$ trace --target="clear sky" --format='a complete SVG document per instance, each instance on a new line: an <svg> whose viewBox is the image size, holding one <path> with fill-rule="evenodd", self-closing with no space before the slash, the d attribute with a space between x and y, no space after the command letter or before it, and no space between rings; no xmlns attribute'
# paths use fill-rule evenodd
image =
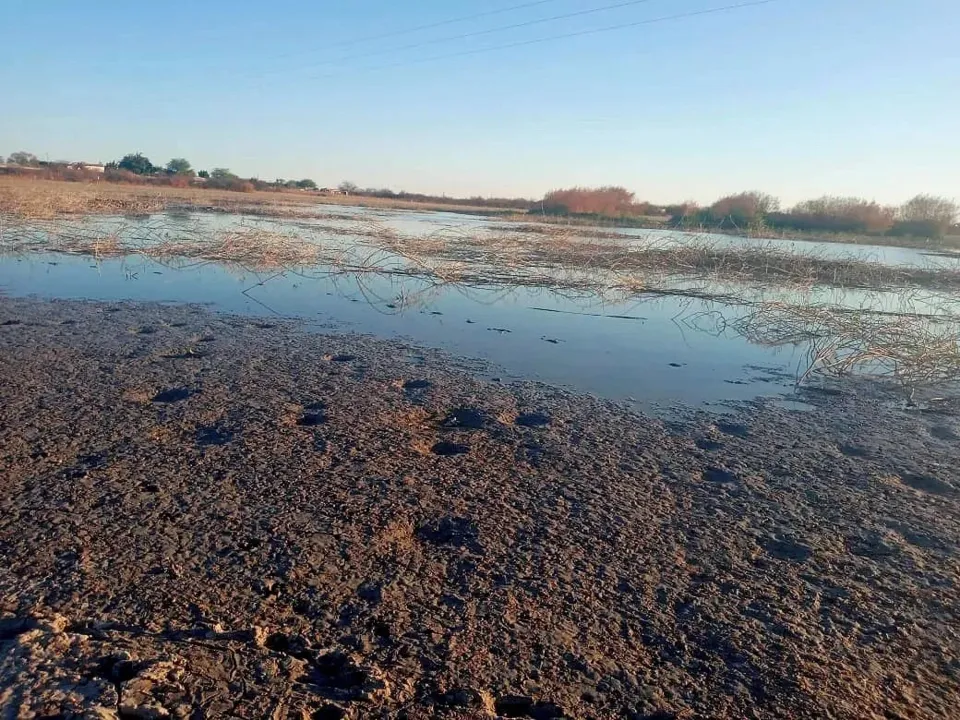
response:
<svg viewBox="0 0 960 720"><path fill-rule="evenodd" d="M127 0L1 0L0 5L0 155L23 149L51 159L109 160L141 150L157 164L184 155L199 169L222 166L245 176L311 178L325 186L349 179L361 185L460 195L541 195L553 187L620 183L650 201L711 200L722 193L763 189L789 202L826 193L858 195L895 203L920 191L960 198L960 2L956 0L787 0L659 22L658 18L722 7L738 0L543 0L420 0L412 4L383 0L225 0L142 2ZM617 4L623 7L506 29L514 25ZM541 42L528 41L631 23L632 27ZM410 32L414 28L480 13L491 14Z"/></svg>

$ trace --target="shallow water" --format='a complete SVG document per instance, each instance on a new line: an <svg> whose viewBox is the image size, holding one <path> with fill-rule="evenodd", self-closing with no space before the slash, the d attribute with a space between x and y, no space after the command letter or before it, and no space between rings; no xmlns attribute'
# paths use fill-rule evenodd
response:
<svg viewBox="0 0 960 720"><path fill-rule="evenodd" d="M327 266L298 271L256 273L201 261L158 262L137 256L96 261L90 257L44 252L0 257L0 291L12 294L74 299L167 301L206 304L220 311L250 315L296 318L324 331L369 333L447 350L457 355L489 361L503 379L533 379L636 404L644 408L675 404L702 406L728 401L791 394L796 373L806 365L803 346L770 347L753 344L728 328L744 309L721 303L682 297L611 299L588 293L562 293L539 287L437 286L428 279L396 275L346 275ZM143 218L93 218L75 223L82 231L115 233L140 239L146 244L180 236L205 236L214 231L249 227L295 232L305 227L319 230L306 236L331 248L362 248L364 239L354 233L358 222L373 223L406 235L472 233L496 229L498 221L480 216L370 209L325 205L316 209L327 218L282 220L223 214L174 212ZM904 296L893 292L855 292L824 288L786 291L779 287L713 286L710 290L760 302L773 300L904 311ZM914 250L816 244L831 254L862 252L865 257L882 250L884 261L920 264L931 260ZM643 242L680 242L685 236L677 233L624 230L624 237L644 237ZM909 309L920 313L937 308L943 298L933 293L915 293ZM749 239L713 236L720 243L752 243ZM403 259L387 257L388 265L403 266ZM793 243L803 252L811 243Z"/></svg>
<svg viewBox="0 0 960 720"><path fill-rule="evenodd" d="M792 350L754 346L734 334L718 332L715 323L688 322L689 315L703 306L678 298L612 303L589 297L569 298L541 288L435 287L422 280L384 276L344 276L317 269L307 275L240 272L209 263L179 267L140 258L113 259L97 262L88 257L46 253L0 258L0 291L10 294L73 299L161 301L207 304L217 310L255 316L297 318L322 331L371 333L447 350L457 355L491 361L503 379L534 379L644 406L679 403L697 405L788 393L800 355Z"/></svg>

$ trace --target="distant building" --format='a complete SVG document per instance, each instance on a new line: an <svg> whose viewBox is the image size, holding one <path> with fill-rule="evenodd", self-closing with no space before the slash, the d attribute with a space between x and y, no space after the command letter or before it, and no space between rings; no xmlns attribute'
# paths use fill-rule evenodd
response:
<svg viewBox="0 0 960 720"><path fill-rule="evenodd" d="M92 172L101 173L101 174L105 172L105 165L100 163L76 163L76 168Z"/></svg>

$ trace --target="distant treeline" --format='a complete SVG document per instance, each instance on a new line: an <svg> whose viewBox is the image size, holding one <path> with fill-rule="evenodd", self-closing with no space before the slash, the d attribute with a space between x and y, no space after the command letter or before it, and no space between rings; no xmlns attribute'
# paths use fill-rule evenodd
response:
<svg viewBox="0 0 960 720"><path fill-rule="evenodd" d="M649 224L686 229L700 228L733 231L792 231L806 233L846 233L868 235L895 235L937 238L960 231L957 224L960 208L955 201L923 193L898 206L885 206L862 198L829 196L808 200L783 210L777 197L755 190L726 196L705 207L693 202L663 205L637 200L635 194L618 185L595 188L576 187L551 191L538 201L520 198L453 197L371 188L363 189L349 181L342 182L336 189L318 187L312 179L264 181L258 178L243 178L225 168L196 172L185 158L173 158L165 166L157 166L141 153L132 153L105 165L41 161L29 152L12 153L4 172L58 180L77 181L103 180L124 183L206 187L244 192L293 190L360 196L429 204L537 212L548 215L619 221L640 225Z"/></svg>
<svg viewBox="0 0 960 720"><path fill-rule="evenodd" d="M702 228L726 230L757 230L770 229L810 232L913 236L939 238L955 230L960 208L955 201L931 195L920 194L899 206L885 206L862 198L827 196L802 202L786 210L781 209L779 200L769 194L753 191L724 196L705 208L693 202L662 206L636 200L634 194L621 187L610 186L598 188L573 188L552 191L545 196L538 209L547 214L621 220L649 220L680 228Z"/></svg>

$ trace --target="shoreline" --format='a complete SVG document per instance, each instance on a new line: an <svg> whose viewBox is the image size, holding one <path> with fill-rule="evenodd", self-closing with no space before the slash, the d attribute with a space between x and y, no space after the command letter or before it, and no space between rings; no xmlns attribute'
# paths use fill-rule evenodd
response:
<svg viewBox="0 0 960 720"><path fill-rule="evenodd" d="M190 306L0 298L0 484L0 655L1 706L112 717L133 712L187 716L198 709L241 717L685 717L946 717L959 702L960 496L956 412L905 413L870 392L806 393L815 410L799 414L757 402L722 417L696 411L668 423L594 398L531 383L503 386L481 380L440 352L368 337L304 333L288 322L220 315Z"/></svg>

